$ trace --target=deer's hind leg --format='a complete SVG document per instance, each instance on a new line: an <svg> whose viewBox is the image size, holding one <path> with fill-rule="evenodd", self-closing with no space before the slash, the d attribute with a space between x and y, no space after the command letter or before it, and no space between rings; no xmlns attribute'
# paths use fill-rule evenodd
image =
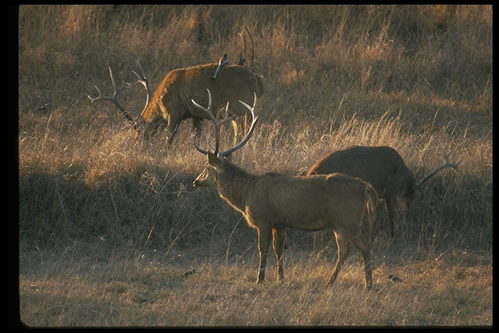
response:
<svg viewBox="0 0 499 333"><path fill-rule="evenodd" d="M342 265L349 252L349 247L348 240L343 234L336 231L334 231L335 234L338 251L338 256L336 264L330 277L326 285L332 285L339 273L341 265Z"/></svg>
<svg viewBox="0 0 499 333"><path fill-rule="evenodd" d="M273 233L273 248L277 258L277 281L281 281L284 277L283 268L283 262L282 264L283 258L284 246L285 230L284 228L276 227L274 227L272 231Z"/></svg>
<svg viewBox="0 0 499 333"><path fill-rule="evenodd" d="M396 212L398 207L398 202L397 198L394 198L390 197L385 199L386 209L388 213L388 219L389 237L391 241L394 237L394 221L396 216Z"/></svg>
<svg viewBox="0 0 499 333"><path fill-rule="evenodd" d="M372 271L370 259L370 246L368 242L364 238L360 233L352 238L350 240L355 247L360 251L363 257L364 262L365 274L365 287L369 290L372 286Z"/></svg>

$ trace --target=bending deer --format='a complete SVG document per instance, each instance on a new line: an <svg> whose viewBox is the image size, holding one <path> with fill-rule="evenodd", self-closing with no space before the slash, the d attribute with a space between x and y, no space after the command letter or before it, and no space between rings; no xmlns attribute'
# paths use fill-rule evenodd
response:
<svg viewBox="0 0 499 333"><path fill-rule="evenodd" d="M451 167L457 170L462 160L454 164L450 163L448 158L450 154L444 155L445 163L431 172L417 183L413 175L404 162L401 156L393 148L387 147L354 146L342 150L336 151L326 156L314 165L307 174L308 176L317 174L342 173L365 180L375 188L378 194L379 198L385 200L388 217L389 237L394 238L394 229L393 225L397 208L400 208L403 218L407 207L408 209L415 196L417 189L421 187L426 181L444 168Z"/></svg>
<svg viewBox="0 0 499 333"><path fill-rule="evenodd" d="M263 78L243 66L235 65L226 65L214 81L213 76L219 65L215 63L172 70L163 80L152 96L145 73L141 65L137 62L142 74L134 73L139 79L134 83L127 83L123 82L120 88L116 87L111 68L109 70L112 84L114 91L112 96L103 96L97 86L95 87L99 95L95 98L87 96L92 102L100 100L109 100L113 102L133 125L136 130L143 127L145 137L150 138L165 129L169 132L168 145L172 142L179 126L184 119L192 118L193 124L193 130L199 137L201 130L202 120L209 119L204 112L200 112L191 102L191 98L206 104L205 88L209 88L212 93L215 116L219 117L223 107L227 102L231 102L235 107L231 108L230 116L236 117L247 114L247 109L237 103L238 100L251 101L254 91L259 98L263 93ZM138 83L142 84L147 91L146 104L136 122L118 101L117 96L123 89L128 88ZM233 121L235 136L237 136L238 128L237 123Z"/></svg>
<svg viewBox="0 0 499 333"><path fill-rule="evenodd" d="M207 187L216 188L220 196L235 209L243 214L249 225L257 230L258 238L258 247L260 259L257 283L264 281L267 253L272 240L272 245L277 258L277 281L284 278L283 260L285 229L292 228L307 231L313 231L331 227L335 234L338 247L338 259L327 283L329 286L334 282L349 251L349 241L361 252L364 262L366 288L372 287L372 272L370 260L370 245L361 234L360 223L366 210L373 225L375 218L375 206L377 199L377 194L373 187L362 180L341 174L307 176L290 176L274 172L258 175L251 174L236 166L223 158L243 146L251 136L258 118L255 114L256 94L253 107L241 102L250 111L253 118L249 132L243 140L235 147L223 152L218 151L219 130L223 122L217 120L212 111L211 97L209 97L209 104L207 109L193 101L194 105L204 112L215 122L215 147L211 152L201 149L192 141L197 150L207 155L208 165L192 184L196 187Z"/></svg>

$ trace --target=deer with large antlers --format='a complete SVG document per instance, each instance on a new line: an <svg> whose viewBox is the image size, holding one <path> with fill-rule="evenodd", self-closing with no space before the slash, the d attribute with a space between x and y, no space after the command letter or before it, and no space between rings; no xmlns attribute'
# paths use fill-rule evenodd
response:
<svg viewBox="0 0 499 333"><path fill-rule="evenodd" d="M245 67L237 65L226 65L214 81L213 76L218 67L217 63L196 66L171 70L152 96L144 70L141 65L137 62L142 74L134 73L138 79L135 83L124 83L117 89L110 66L109 71L114 92L111 96L104 96L96 86L98 97L87 96L91 101L108 100L112 101L132 124L136 130L143 128L145 138L149 138L166 129L169 135L168 140L169 145L174 138L179 126L184 119L192 118L193 133L199 136L201 131L201 127L203 119L210 119L205 113L201 112L191 103L191 99L206 103L205 89L209 88L212 93L213 110L216 117L220 117L227 102L233 103L234 107L230 109L230 114L234 128L235 136L237 136L238 128L235 118L247 114L247 109L237 103L238 99L250 102L255 92L259 98L263 93L263 78ZM124 89L136 84L140 84L144 86L147 92L146 105L136 121L118 101L118 94Z"/></svg>
<svg viewBox="0 0 499 333"><path fill-rule="evenodd" d="M428 174L417 183L413 175L396 150L390 147L380 146L355 146L333 152L323 158L319 161L308 171L307 175L327 174L340 172L355 177L365 180L373 186L376 190L380 199L384 199L388 215L389 238L393 239L394 235L394 222L397 209L401 212L401 216L405 219L405 213L414 199L417 191L426 181L442 170L449 167L458 170L458 167L462 160L456 163L449 162L450 151L447 155L443 155L445 163Z"/></svg>
<svg viewBox="0 0 499 333"><path fill-rule="evenodd" d="M192 105L191 99L206 103L205 89L209 88L213 95L213 108L216 117L220 117L223 113L223 108L228 101L234 105L230 112L234 133L234 140L238 135L239 127L237 118L247 114L247 109L236 102L240 100L250 102L255 92L259 98L263 93L263 78L245 67L246 63L246 35L248 34L251 41L251 67L253 66L254 50L254 42L249 30L246 26L242 34L245 54L241 53L237 65L229 65L225 60L218 63L175 69L167 74L155 92L151 93L145 71L138 61L136 62L140 70L140 74L132 70L139 80L133 83L127 83L123 81L121 87L116 87L111 68L109 66L109 72L113 89L113 94L105 97L95 85L98 94L95 98L87 95L91 101L108 100L112 101L126 118L133 126L137 133L142 132L147 139L165 130L168 132L168 145L172 142L182 121L192 118L192 131L199 137L204 119L211 119ZM147 92L145 107L135 120L118 101L118 95L123 89L132 87L137 84L141 84Z"/></svg>
<svg viewBox="0 0 499 333"><path fill-rule="evenodd" d="M349 251L349 241L361 252L364 262L366 288L372 287L372 272L370 260L370 245L361 234L360 223L366 210L373 225L375 217L375 205L377 201L377 194L373 187L363 180L340 174L307 176L293 176L272 172L261 175L250 174L223 158L246 144L253 132L258 119L255 114L256 94L252 107L240 101L250 112L253 118L250 129L244 139L235 147L225 151L219 151L219 130L223 123L212 112L211 95L209 94L208 109L192 100L193 104L202 111L215 122L215 147L210 151L200 149L193 138L193 143L196 149L208 157L208 165L192 184L196 187L207 187L216 188L220 196L235 209L243 214L249 225L257 230L258 238L258 247L260 259L257 282L264 282L267 253L272 239L272 245L277 258L277 281L284 278L283 259L285 229L290 228L308 231L320 230L329 227L333 229L338 247L338 259L327 284L330 285L334 282Z"/></svg>

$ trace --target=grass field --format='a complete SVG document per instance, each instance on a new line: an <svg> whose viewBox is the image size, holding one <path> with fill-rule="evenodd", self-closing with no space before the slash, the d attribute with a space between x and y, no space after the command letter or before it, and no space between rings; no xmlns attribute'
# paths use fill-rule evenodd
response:
<svg viewBox="0 0 499 333"><path fill-rule="evenodd" d="M29 327L225 326L492 326L492 6L173 6L20 6L18 12L18 76L19 238L12 246L19 251L18 298L20 323ZM313 251L313 233L286 230L285 281L275 282L275 256L270 252L265 283L256 285L258 257L256 232L213 190L193 189L192 182L205 166L207 158L195 150L190 139L191 120L183 122L171 147L166 145L166 132L150 140L134 139L134 130L111 102L90 102L86 94L96 95L95 84L106 94L112 93L107 65L112 68L116 81L133 81L138 59L147 73L153 90L171 69L215 62L226 52L234 64L244 48L243 34L247 27L254 42L254 57L247 37L246 66L264 77L265 90L256 110L261 118L250 141L233 156L232 162L255 175L272 171L293 175L303 174L326 153L352 145L384 145L396 148L417 180L443 163L442 155L452 151L451 162L463 159L459 172L448 168L431 179L419 192L407 216L407 226L395 223L395 240L388 241L386 212L379 202L372 250L374 288L365 291L361 255L353 249L333 286L324 287L336 259L336 247L330 229L319 253ZM146 95L138 85L124 91L118 98L133 118L141 112ZM227 147L231 138L223 134L221 145ZM399 276L403 282L393 283L387 275ZM203 138L212 128L205 122Z"/></svg>

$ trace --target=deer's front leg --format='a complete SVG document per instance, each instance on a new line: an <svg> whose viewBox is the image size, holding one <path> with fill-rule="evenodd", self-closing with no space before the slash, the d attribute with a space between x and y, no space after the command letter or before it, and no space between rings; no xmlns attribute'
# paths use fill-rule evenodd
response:
<svg viewBox="0 0 499 333"><path fill-rule="evenodd" d="M167 129L169 137L168 138L168 145L171 145L172 142L175 136L176 136L177 130L180 124L181 120L178 116L170 115L169 119L168 120L168 124Z"/></svg>
<svg viewBox="0 0 499 333"><path fill-rule="evenodd" d="M270 225L268 228L264 227L258 228L258 247L260 259L259 270L258 277L256 282L259 283L264 281L265 277L265 270L267 257L268 249L270 243L271 235L271 230Z"/></svg>

